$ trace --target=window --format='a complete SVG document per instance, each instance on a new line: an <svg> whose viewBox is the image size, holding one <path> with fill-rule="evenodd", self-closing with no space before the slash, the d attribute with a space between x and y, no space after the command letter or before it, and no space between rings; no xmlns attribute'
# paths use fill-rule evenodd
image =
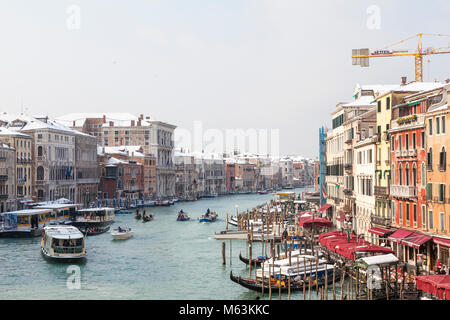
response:
<svg viewBox="0 0 450 320"><path fill-rule="evenodd" d="M442 116L441 119L442 120L441 123L442 128L441 129L442 134L445 134L445 116Z"/></svg>
<svg viewBox="0 0 450 320"><path fill-rule="evenodd" d="M438 116L436 119L436 133L437 135L440 134L440 119Z"/></svg>
<svg viewBox="0 0 450 320"><path fill-rule="evenodd" d="M433 124L432 119L429 119L429 135L432 135L433 129Z"/></svg>
<svg viewBox="0 0 450 320"><path fill-rule="evenodd" d="M433 229L433 211L431 210L429 210L428 218L429 218L428 228L431 229Z"/></svg>
<svg viewBox="0 0 450 320"><path fill-rule="evenodd" d="M38 146L38 156L41 157L43 156L43 150L42 146Z"/></svg>
<svg viewBox="0 0 450 320"><path fill-rule="evenodd" d="M410 184L409 168L409 164L406 164L405 173L405 181L407 186L411 185Z"/></svg>
<svg viewBox="0 0 450 320"><path fill-rule="evenodd" d="M445 196L445 184L439 184L439 194L438 201L440 202L444 202Z"/></svg>
<svg viewBox="0 0 450 320"><path fill-rule="evenodd" d="M422 228L425 229L426 229L426 224L427 220L426 213L426 206L424 205L422 205Z"/></svg>
<svg viewBox="0 0 450 320"><path fill-rule="evenodd" d="M390 97L387 97L386 102L386 110L389 110L390 108L390 103L391 105L390 101Z"/></svg>
<svg viewBox="0 0 450 320"><path fill-rule="evenodd" d="M425 133L423 130L421 133L421 148L425 148Z"/></svg>
<svg viewBox="0 0 450 320"><path fill-rule="evenodd" d="M409 134L406 134L405 137L405 145L407 151L409 148Z"/></svg>
<svg viewBox="0 0 450 320"><path fill-rule="evenodd" d="M408 224L409 224L410 216L410 203L405 203L406 214L405 219L407 223Z"/></svg>
<svg viewBox="0 0 450 320"><path fill-rule="evenodd" d="M381 102L380 99L377 103L377 112L381 112Z"/></svg>
<svg viewBox="0 0 450 320"><path fill-rule="evenodd" d="M398 136L399 148L400 152L402 149L402 142L403 138L402 140L402 135L400 135Z"/></svg>
<svg viewBox="0 0 450 320"><path fill-rule="evenodd" d="M432 170L432 148L430 148L428 153L427 156L427 166L428 168L426 169L431 170Z"/></svg>
<svg viewBox="0 0 450 320"><path fill-rule="evenodd" d="M401 202L399 202L399 218L401 224L403 220L403 207Z"/></svg>
<svg viewBox="0 0 450 320"><path fill-rule="evenodd" d="M440 212L440 232L445 232L445 214L444 212Z"/></svg>
<svg viewBox="0 0 450 320"><path fill-rule="evenodd" d="M391 180L391 184L395 184L395 165L393 164L391 168L392 175Z"/></svg>
<svg viewBox="0 0 450 320"><path fill-rule="evenodd" d="M416 149L416 133L413 133L412 138L412 148L415 149Z"/></svg>
<svg viewBox="0 0 450 320"><path fill-rule="evenodd" d="M40 165L37 169L37 180L41 181L44 180L44 168L41 166Z"/></svg>
<svg viewBox="0 0 450 320"><path fill-rule="evenodd" d="M395 149L394 150L395 144L395 139L393 135L391 138L391 150L394 151Z"/></svg>
<svg viewBox="0 0 450 320"><path fill-rule="evenodd" d="M417 222L417 205L415 204L413 204L413 221L415 225Z"/></svg>
<svg viewBox="0 0 450 320"><path fill-rule="evenodd" d="M432 199L432 183L428 183L426 189L426 196L427 200L431 201Z"/></svg>
<svg viewBox="0 0 450 320"><path fill-rule="evenodd" d="M445 147L442 147L439 158L439 170L444 171L446 170L446 154Z"/></svg>
<svg viewBox="0 0 450 320"><path fill-rule="evenodd" d="M402 166L400 163L399 168L399 185L402 185L402 176L403 178L402 171Z"/></svg>
<svg viewBox="0 0 450 320"><path fill-rule="evenodd" d="M413 164L413 178L412 185L415 186L417 185L417 171L416 164Z"/></svg>

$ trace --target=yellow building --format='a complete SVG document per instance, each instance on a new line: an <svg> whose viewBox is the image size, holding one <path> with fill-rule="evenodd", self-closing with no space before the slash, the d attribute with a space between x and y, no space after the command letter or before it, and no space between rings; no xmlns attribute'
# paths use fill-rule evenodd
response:
<svg viewBox="0 0 450 320"><path fill-rule="evenodd" d="M25 134L2 127L0 127L0 142L7 144L14 148L16 161L15 184L16 204L15 209L19 210L24 207L24 201L31 200L32 194L32 183L31 174L32 170L31 137Z"/></svg>

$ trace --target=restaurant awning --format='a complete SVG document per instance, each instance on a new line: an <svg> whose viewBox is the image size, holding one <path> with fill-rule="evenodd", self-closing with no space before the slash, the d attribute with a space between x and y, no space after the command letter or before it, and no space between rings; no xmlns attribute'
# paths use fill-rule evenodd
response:
<svg viewBox="0 0 450 320"><path fill-rule="evenodd" d="M317 211L322 212L330 208L331 206L330 204L326 204L324 205Z"/></svg>
<svg viewBox="0 0 450 320"><path fill-rule="evenodd" d="M393 230L389 230L381 228L375 227L373 227L369 229L368 232L376 234L382 237L383 237L387 234L391 233L392 231Z"/></svg>
<svg viewBox="0 0 450 320"><path fill-rule="evenodd" d="M450 248L450 239L441 238L437 237L433 237L433 242L436 244L442 245Z"/></svg>
<svg viewBox="0 0 450 320"><path fill-rule="evenodd" d="M330 227L332 226L332 222L326 219L318 217L314 217L314 219L311 217L307 217L299 220L299 226L306 228L311 228L314 223L314 227L321 227L325 226Z"/></svg>
<svg viewBox="0 0 450 320"><path fill-rule="evenodd" d="M425 243L432 239L432 237L417 233L413 232L408 236L400 242L408 246L412 247L416 249L419 249L420 246Z"/></svg>
<svg viewBox="0 0 450 320"><path fill-rule="evenodd" d="M412 232L407 230L399 229L396 231L388 237L388 240L393 242L400 243L402 239L406 238L407 237L411 234L414 232Z"/></svg>
<svg viewBox="0 0 450 320"><path fill-rule="evenodd" d="M426 275L424 276L416 276L416 282L417 290L424 291L430 293L439 298L442 299L444 298L444 292L446 300L450 300L450 275Z"/></svg>

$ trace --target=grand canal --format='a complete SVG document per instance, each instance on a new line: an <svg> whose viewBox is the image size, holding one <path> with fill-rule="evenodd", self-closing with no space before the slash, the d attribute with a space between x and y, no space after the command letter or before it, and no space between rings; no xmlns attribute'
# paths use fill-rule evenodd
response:
<svg viewBox="0 0 450 320"><path fill-rule="evenodd" d="M0 239L0 299L241 299L254 299L258 294L248 290L229 280L230 269L236 274L248 277L248 270L238 257L240 250L245 255L245 241L233 241L232 250L232 265L230 266L229 240L226 242L227 262L226 266L222 266L221 241L214 240L214 233L225 229L226 213L235 214L237 204L239 212L274 199L274 194L261 195L251 194L227 196L191 202L179 202L173 206L146 208L147 213L153 214L154 220L146 224L135 219L133 215L117 215L113 227L122 226L131 227L135 233L133 238L125 241L113 241L109 233L86 238L87 262L79 265L81 282L79 289L66 285L71 274L67 272L70 265L50 262L42 257L40 251L40 239ZM208 207L219 214L218 222L210 224L202 224L197 221L197 217L205 212ZM176 215L181 208L193 218L186 222L176 222ZM292 296L292 299L303 299L299 293ZM304 189L296 189L297 194ZM312 300L317 297L312 293ZM258 244L254 251L258 252Z"/></svg>

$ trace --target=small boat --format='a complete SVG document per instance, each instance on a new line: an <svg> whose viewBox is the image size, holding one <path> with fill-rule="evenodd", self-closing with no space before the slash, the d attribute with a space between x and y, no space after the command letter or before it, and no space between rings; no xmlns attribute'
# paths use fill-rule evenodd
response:
<svg viewBox="0 0 450 320"><path fill-rule="evenodd" d="M118 211L117 210L116 214L130 214L134 211L122 209Z"/></svg>
<svg viewBox="0 0 450 320"><path fill-rule="evenodd" d="M290 285L290 290L289 288L288 281L279 281L273 278L271 280L271 288L272 292L276 292L281 290L281 292L296 291L303 290L303 281L292 281ZM230 270L230 279L234 282L239 284L248 289L261 292L263 286L261 281L257 281L250 279L245 279L239 276L234 276ZM269 284L267 279L264 284L264 291L269 294Z"/></svg>
<svg viewBox="0 0 450 320"><path fill-rule="evenodd" d="M156 206L170 206L170 202L167 200L159 200L156 202Z"/></svg>
<svg viewBox="0 0 450 320"><path fill-rule="evenodd" d="M149 201L144 202L144 207L151 207L156 206L156 201L151 200Z"/></svg>
<svg viewBox="0 0 450 320"><path fill-rule="evenodd" d="M255 259L253 259L251 260L252 266L256 263L257 266L259 266L268 259L267 257L259 256ZM239 255L239 259L243 262L248 265L250 263L250 259L246 258L247 257L242 257L241 252Z"/></svg>
<svg viewBox="0 0 450 320"><path fill-rule="evenodd" d="M102 228L110 225L114 223L115 214L114 213L114 208L101 207L99 208L91 208L78 210L76 216L72 218L72 225L78 228L84 229L92 227Z"/></svg>
<svg viewBox="0 0 450 320"><path fill-rule="evenodd" d="M153 216L151 215L149 216L143 216L142 219L144 223L147 222L151 221L153 220Z"/></svg>
<svg viewBox="0 0 450 320"><path fill-rule="evenodd" d="M53 225L44 227L44 232L41 239L41 252L46 259L61 262L75 262L84 260L87 254L84 245L84 236L79 229L73 226Z"/></svg>
<svg viewBox="0 0 450 320"><path fill-rule="evenodd" d="M142 215L138 213L135 214L135 219L140 220L142 217Z"/></svg>
<svg viewBox="0 0 450 320"><path fill-rule="evenodd" d="M106 232L109 231L110 227L108 226L104 228L96 227L90 227L84 230L84 234L88 236L92 236L101 234Z"/></svg>
<svg viewBox="0 0 450 320"><path fill-rule="evenodd" d="M133 231L129 228L127 228L123 229L119 227L120 228L114 229L111 233L112 237L113 235L114 240L125 240L131 238L133 235Z"/></svg>
<svg viewBox="0 0 450 320"><path fill-rule="evenodd" d="M190 217L184 212L179 212L176 220L179 221L186 221L190 220Z"/></svg>
<svg viewBox="0 0 450 320"><path fill-rule="evenodd" d="M218 214L217 216L216 212L212 212L207 216L206 214L202 215L198 218L199 222L214 222L216 221Z"/></svg>
<svg viewBox="0 0 450 320"><path fill-rule="evenodd" d="M266 190L262 190L257 192L259 193L257 194L268 194L268 191Z"/></svg>

